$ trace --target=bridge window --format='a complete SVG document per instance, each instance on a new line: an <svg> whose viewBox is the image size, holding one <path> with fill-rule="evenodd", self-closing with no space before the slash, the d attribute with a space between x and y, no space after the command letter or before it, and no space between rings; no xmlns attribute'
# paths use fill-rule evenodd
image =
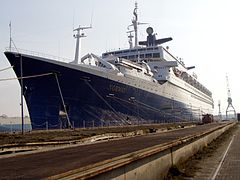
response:
<svg viewBox="0 0 240 180"><path fill-rule="evenodd" d="M148 58L152 58L152 54L146 54L146 56L144 57Z"/></svg>
<svg viewBox="0 0 240 180"><path fill-rule="evenodd" d="M121 54L123 52L121 51L117 51L119 52L115 52L115 54Z"/></svg>
<svg viewBox="0 0 240 180"><path fill-rule="evenodd" d="M158 53L154 53L153 56L153 58L159 58L160 56L160 54Z"/></svg>
<svg viewBox="0 0 240 180"><path fill-rule="evenodd" d="M152 46L151 48L148 48L148 50L153 50Z"/></svg>

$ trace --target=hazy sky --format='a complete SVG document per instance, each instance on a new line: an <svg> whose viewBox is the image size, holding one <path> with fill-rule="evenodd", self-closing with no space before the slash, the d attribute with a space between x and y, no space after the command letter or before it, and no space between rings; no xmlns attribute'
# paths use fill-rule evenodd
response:
<svg viewBox="0 0 240 180"><path fill-rule="evenodd" d="M152 26L159 37L172 37L174 40L163 45L170 47L170 52L174 55L182 58L187 66L195 65L197 67L193 71L197 73L199 81L212 91L215 104L215 114L218 114L218 100L220 100L222 113L225 114L227 103L226 72L228 74L233 103L237 111L240 111L240 99L238 93L240 90L240 84L238 80L240 77L239 57L240 27L240 1L236 0L138 0L139 11L139 17L140 21L150 23L140 27L139 39L144 41L146 35L145 30L148 26ZM0 70L10 65L3 53L4 53L5 47L9 46L9 22L12 21L12 36L17 48L30 50L70 58L74 58L75 42L73 35L73 26L84 25L89 25L92 17L93 29L86 31L87 37L82 40L82 55L91 52L99 55L107 50L111 50L115 49L128 47L126 30L131 21L135 0L37 0L0 0L0 47L1 51L0 56ZM2 82L4 81L0 81L0 115L4 113L10 116L20 116L20 87L17 80ZM0 79L16 76L12 70L0 72ZM27 112L26 106L24 111Z"/></svg>

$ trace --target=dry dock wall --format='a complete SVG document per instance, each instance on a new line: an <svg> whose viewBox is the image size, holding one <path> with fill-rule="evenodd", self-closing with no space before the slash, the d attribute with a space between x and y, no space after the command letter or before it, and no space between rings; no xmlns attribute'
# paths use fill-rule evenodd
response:
<svg viewBox="0 0 240 180"><path fill-rule="evenodd" d="M125 165L120 166L116 168L111 168L106 172L101 173L101 169L100 171L96 169L95 174L97 170L99 174L90 178L101 180L111 179L122 180L135 180L133 179L141 180L152 179L150 180L159 179L163 179L167 174L170 167L177 164L185 161L219 136L224 132L235 125L236 123L231 124L204 135L193 140L187 140L175 146L175 145L160 151L156 153L151 154L151 151L146 157L137 159L136 153L134 157L136 159L130 163L126 163ZM90 176L87 175L82 177L85 178ZM139 152L140 157L143 152ZM146 154L148 150L145 150ZM149 150L152 151L154 150Z"/></svg>

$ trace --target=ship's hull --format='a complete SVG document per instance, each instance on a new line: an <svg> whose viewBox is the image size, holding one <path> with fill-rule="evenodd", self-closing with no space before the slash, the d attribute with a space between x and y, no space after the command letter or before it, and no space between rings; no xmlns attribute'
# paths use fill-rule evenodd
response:
<svg viewBox="0 0 240 180"><path fill-rule="evenodd" d="M32 76L32 77L23 79L23 83L24 95L31 119L32 129L59 128L68 126L66 116L62 116L60 112L66 109L69 119L71 125L75 127L84 127L118 125L151 123L174 122L196 120L200 119L202 113L208 113L213 109L210 105L206 104L208 112L202 112L201 107L197 108L197 102L192 102L181 100L176 100L172 97L164 95L163 92L167 92L170 86L172 91L179 91L179 88L166 83L162 85L156 83L153 85L149 83L144 84L140 81L103 71L99 71L95 68L89 69L85 66L79 66L50 60L27 55L20 55L16 53L8 52L4 52L13 67L17 77L20 77L20 59L22 59L23 77ZM188 106L192 103L194 108Z"/></svg>

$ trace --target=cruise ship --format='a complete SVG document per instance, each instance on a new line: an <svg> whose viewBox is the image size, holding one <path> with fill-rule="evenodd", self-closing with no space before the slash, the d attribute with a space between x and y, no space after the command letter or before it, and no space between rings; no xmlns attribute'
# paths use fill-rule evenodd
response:
<svg viewBox="0 0 240 180"><path fill-rule="evenodd" d="M131 24L128 28L128 36L129 48L115 51L106 52L99 56L91 53L79 58L79 39L85 36L82 31L89 28L80 26L75 30L76 46L75 58L68 63L60 61L54 57L47 57L40 54L32 53L15 49L11 47L5 51L5 55L13 68L22 88L22 93L26 101L31 121L32 129L50 129L78 127L87 127L131 125L177 122L200 121L203 114L213 114L213 104L212 93L203 85L198 81L196 75L191 75L188 71L194 67L187 67L181 60L170 53L168 48L161 45L173 39L170 38L157 39L152 26L146 29L147 40L138 41L138 26L142 24L138 22L137 5L136 3L133 13L133 17Z"/></svg>

